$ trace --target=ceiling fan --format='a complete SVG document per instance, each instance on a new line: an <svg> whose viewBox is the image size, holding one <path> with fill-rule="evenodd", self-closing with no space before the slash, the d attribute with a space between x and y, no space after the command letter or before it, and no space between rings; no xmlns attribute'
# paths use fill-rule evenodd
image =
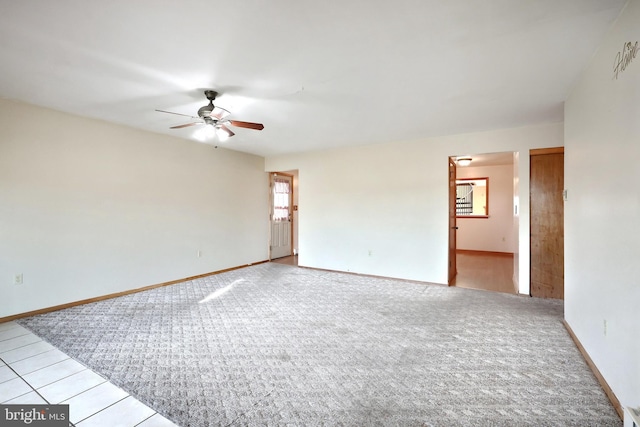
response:
<svg viewBox="0 0 640 427"><path fill-rule="evenodd" d="M210 125L214 127L218 137L223 140L236 134L229 129L228 125L243 128L258 130L264 129L264 124L250 122L226 119L231 113L227 110L216 106L212 103L218 95L218 92L211 90L205 90L204 94L209 101L208 105L201 107L198 111L198 117L194 116L157 109L158 112L173 114L197 119L197 121L170 127L170 129L178 129L201 124Z"/></svg>

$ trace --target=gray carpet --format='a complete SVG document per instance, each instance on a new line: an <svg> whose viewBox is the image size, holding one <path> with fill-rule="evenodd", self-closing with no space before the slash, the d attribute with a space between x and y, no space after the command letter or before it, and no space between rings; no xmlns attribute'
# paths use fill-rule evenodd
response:
<svg viewBox="0 0 640 427"><path fill-rule="evenodd" d="M562 325L563 302L486 292L312 270L272 263L258 265L197 280L20 320L22 324L181 426L243 426L248 425L339 426L619 426L623 425Z"/></svg>

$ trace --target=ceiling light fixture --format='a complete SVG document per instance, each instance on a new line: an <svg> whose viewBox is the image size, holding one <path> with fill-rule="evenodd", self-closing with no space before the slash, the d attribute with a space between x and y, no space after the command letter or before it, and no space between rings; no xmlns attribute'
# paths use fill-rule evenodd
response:
<svg viewBox="0 0 640 427"><path fill-rule="evenodd" d="M216 128L216 134L219 140L222 142L226 141L229 137L230 136L228 132L221 128Z"/></svg>
<svg viewBox="0 0 640 427"><path fill-rule="evenodd" d="M472 161L472 158L468 157L461 157L463 158L458 158L456 162L458 166L464 167L470 165Z"/></svg>
<svg viewBox="0 0 640 427"><path fill-rule="evenodd" d="M194 138L201 142L205 142L210 139L214 137L216 134L215 129L211 126L203 126L194 132L193 135Z"/></svg>

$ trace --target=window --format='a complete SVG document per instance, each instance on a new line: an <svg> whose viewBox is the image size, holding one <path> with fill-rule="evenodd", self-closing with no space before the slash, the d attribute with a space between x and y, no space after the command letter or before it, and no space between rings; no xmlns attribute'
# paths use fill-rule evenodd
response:
<svg viewBox="0 0 640 427"><path fill-rule="evenodd" d="M289 221L289 216L290 194L291 192L289 179L285 178L275 177L274 180L273 198L274 204L273 221Z"/></svg>
<svg viewBox="0 0 640 427"><path fill-rule="evenodd" d="M488 178L478 178L460 179L456 180L456 217L480 217L485 218L489 216L488 205L488 199L489 191Z"/></svg>

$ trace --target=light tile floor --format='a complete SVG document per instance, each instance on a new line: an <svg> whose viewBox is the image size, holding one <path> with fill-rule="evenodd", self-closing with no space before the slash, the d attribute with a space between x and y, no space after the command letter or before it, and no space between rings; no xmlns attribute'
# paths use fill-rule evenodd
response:
<svg viewBox="0 0 640 427"><path fill-rule="evenodd" d="M0 323L0 404L69 404L70 414L70 425L81 427L115 426L130 427L168 427L176 425L160 415L102 377L71 358L15 322Z"/></svg>

